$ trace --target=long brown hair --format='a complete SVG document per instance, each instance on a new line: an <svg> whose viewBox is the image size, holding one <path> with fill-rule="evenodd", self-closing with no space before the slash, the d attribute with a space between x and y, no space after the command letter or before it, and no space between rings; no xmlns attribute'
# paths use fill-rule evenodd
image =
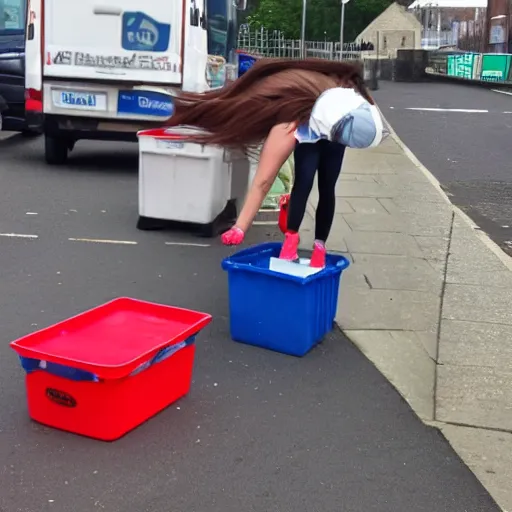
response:
<svg viewBox="0 0 512 512"><path fill-rule="evenodd" d="M315 59L296 60L288 59L261 59L240 78L221 89L200 93L180 93L175 99L175 115L169 120L171 125L186 125L198 127L205 131L204 135L196 137L197 142L243 148L244 149L259 144L276 124L291 122L304 122L308 120L316 100L325 90L340 86L353 88L373 104L361 74L361 67L357 64L346 62L338 62Z"/></svg>

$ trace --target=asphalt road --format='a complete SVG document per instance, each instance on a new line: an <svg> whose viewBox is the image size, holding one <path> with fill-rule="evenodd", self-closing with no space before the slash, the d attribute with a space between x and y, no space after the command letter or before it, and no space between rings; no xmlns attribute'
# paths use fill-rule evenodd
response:
<svg viewBox="0 0 512 512"><path fill-rule="evenodd" d="M232 251L221 246L218 240L207 240L209 247L164 244L205 242L187 234L138 232L135 227L137 212L137 147L129 145L79 143L67 167L46 167L42 162L42 141L16 138L0 144L0 233L30 234L39 238L0 238L0 511L5 512L84 512L103 510L110 512L421 512L494 512L498 508L437 430L423 425L377 370L337 330L305 358L298 359L234 343L229 339L227 282L219 261ZM23 375L9 341L118 296L128 296L201 310L213 314L214 322L199 335L194 382L190 395L117 442L109 444L57 431L31 422L26 411ZM277 237L275 228L257 227L249 235L249 244ZM137 241L137 245L78 242L69 238Z"/></svg>
<svg viewBox="0 0 512 512"><path fill-rule="evenodd" d="M512 95L500 94L484 88L454 83L433 82L416 84L381 82L379 90L374 94L384 115L404 142L418 158L437 178L450 196L452 202L460 207L507 252L512 255ZM474 112L457 112L452 109L469 110ZM423 109L441 109L432 111Z"/></svg>

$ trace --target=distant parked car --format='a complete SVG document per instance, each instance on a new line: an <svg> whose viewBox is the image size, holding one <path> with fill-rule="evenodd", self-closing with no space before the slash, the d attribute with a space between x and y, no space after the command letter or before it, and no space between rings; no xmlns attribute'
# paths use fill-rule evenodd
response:
<svg viewBox="0 0 512 512"><path fill-rule="evenodd" d="M4 102L4 109L2 113L3 129L11 131L20 131L28 134L32 132L28 128L25 117L25 38L26 0L10 0L6 2L0 0L0 95Z"/></svg>

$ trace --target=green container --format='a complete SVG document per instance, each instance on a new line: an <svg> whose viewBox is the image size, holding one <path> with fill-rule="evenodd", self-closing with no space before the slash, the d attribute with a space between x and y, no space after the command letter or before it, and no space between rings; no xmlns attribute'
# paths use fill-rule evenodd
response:
<svg viewBox="0 0 512 512"><path fill-rule="evenodd" d="M468 53L464 54L448 55L447 68L447 75L459 78L468 79L473 79L474 77L475 60L476 54Z"/></svg>
<svg viewBox="0 0 512 512"><path fill-rule="evenodd" d="M275 181L272 186L263 203L262 209L268 209L273 210L278 208L280 198L283 194L287 194L291 192L292 182L293 182L294 162L293 153L281 168Z"/></svg>
<svg viewBox="0 0 512 512"><path fill-rule="evenodd" d="M508 79L511 66L512 55L508 54L485 54L482 56L481 79L482 81L497 82L502 82Z"/></svg>

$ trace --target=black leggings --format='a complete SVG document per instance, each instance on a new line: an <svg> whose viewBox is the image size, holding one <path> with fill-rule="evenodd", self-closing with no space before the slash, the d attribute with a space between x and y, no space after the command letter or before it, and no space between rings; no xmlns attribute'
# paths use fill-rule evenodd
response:
<svg viewBox="0 0 512 512"><path fill-rule="evenodd" d="M315 239L325 242L329 235L335 214L335 186L340 173L345 149L343 145L325 140L321 140L315 143L297 143L294 152L294 158L295 174L288 212L287 227L289 231L299 231L306 209L306 204L313 186L315 174L318 169L318 183L319 199L316 212L315 227Z"/></svg>

